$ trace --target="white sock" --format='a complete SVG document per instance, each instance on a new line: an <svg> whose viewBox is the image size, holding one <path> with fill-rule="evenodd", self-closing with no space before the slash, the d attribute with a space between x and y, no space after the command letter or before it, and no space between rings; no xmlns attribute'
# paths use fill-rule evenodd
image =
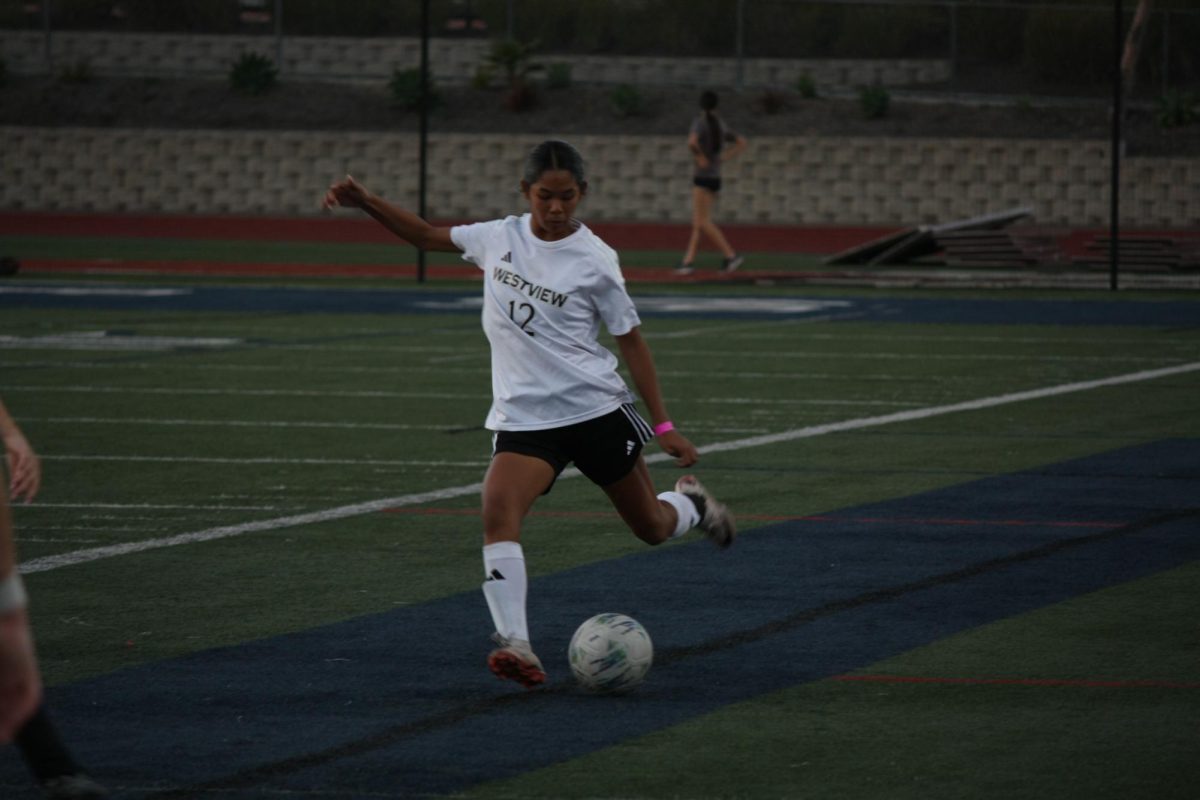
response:
<svg viewBox="0 0 1200 800"><path fill-rule="evenodd" d="M522 547L518 542L504 541L483 546L483 557L486 579L482 588L497 632L506 638L530 641L526 616L526 598L528 581Z"/></svg>
<svg viewBox="0 0 1200 800"><path fill-rule="evenodd" d="M676 538L683 535L697 525L700 521L700 515L693 501L684 494L674 491L667 491L656 495L658 499L671 505L677 511L677 523L671 538Z"/></svg>

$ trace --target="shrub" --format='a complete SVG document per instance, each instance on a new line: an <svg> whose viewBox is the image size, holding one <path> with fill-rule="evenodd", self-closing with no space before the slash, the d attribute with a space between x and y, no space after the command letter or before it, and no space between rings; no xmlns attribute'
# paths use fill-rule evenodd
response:
<svg viewBox="0 0 1200 800"><path fill-rule="evenodd" d="M394 104L407 111L419 110L421 106L422 74L420 69L402 69L396 68L388 85ZM426 90L427 109L431 111L441 105L442 99L431 80Z"/></svg>
<svg viewBox="0 0 1200 800"><path fill-rule="evenodd" d="M69 63L60 68L58 76L59 80L63 83L70 84L85 84L89 83L93 80L94 74L90 62L86 59L79 59L79 60Z"/></svg>
<svg viewBox="0 0 1200 800"><path fill-rule="evenodd" d="M760 111L769 115L773 115L778 113L787 107L787 96L782 92L771 89L766 89L756 99L756 105Z"/></svg>
<svg viewBox="0 0 1200 800"><path fill-rule="evenodd" d="M796 88L801 97L805 99L815 99L818 95L817 87L813 78L807 72L801 74L797 81Z"/></svg>
<svg viewBox="0 0 1200 800"><path fill-rule="evenodd" d="M615 114L619 117L623 118L639 116L644 112L645 104L642 94L636 87L628 84L619 84L610 91L610 104Z"/></svg>
<svg viewBox="0 0 1200 800"><path fill-rule="evenodd" d="M890 107L890 94L883 85L876 84L860 88L859 95L860 106L866 119L878 119L886 116Z"/></svg>
<svg viewBox="0 0 1200 800"><path fill-rule="evenodd" d="M473 88L481 90L490 89L494 78L494 69L488 64L482 64L477 67L472 79L471 84Z"/></svg>
<svg viewBox="0 0 1200 800"><path fill-rule="evenodd" d="M531 107L536 103L536 93L528 80L530 73L544 69L544 65L532 61L538 42L523 42L513 39L495 41L484 63L491 69L501 71L505 76L508 88L505 104L511 111L521 111Z"/></svg>
<svg viewBox="0 0 1200 800"><path fill-rule="evenodd" d="M243 53L234 64L229 75L230 85L235 92L252 95L261 95L271 90L277 83L278 70L270 58L256 53Z"/></svg>
<svg viewBox="0 0 1200 800"><path fill-rule="evenodd" d="M1155 118L1160 127L1165 128L1177 127L1195 123L1200 120L1200 100L1195 93L1178 90L1168 90L1159 100Z"/></svg>
<svg viewBox="0 0 1200 800"><path fill-rule="evenodd" d="M569 88L572 83L572 69L569 63L558 63L550 64L547 70L547 87L553 90Z"/></svg>

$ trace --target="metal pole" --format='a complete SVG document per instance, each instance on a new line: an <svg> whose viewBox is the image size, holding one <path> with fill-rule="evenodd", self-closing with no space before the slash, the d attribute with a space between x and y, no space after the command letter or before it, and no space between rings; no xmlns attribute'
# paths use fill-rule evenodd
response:
<svg viewBox="0 0 1200 800"><path fill-rule="evenodd" d="M1122 0L1114 0L1113 81L1112 125L1110 146L1111 150L1110 225L1110 290L1118 290L1119 256L1119 208L1120 178L1122 108L1122 71L1121 67L1123 46L1122 27L1123 14Z"/></svg>
<svg viewBox="0 0 1200 800"><path fill-rule="evenodd" d="M429 71L429 14L430 0L422 0L421 11L421 38L420 69L421 79L418 188L418 214L422 219L426 218L427 168L429 97L430 76ZM422 248L418 248L418 266L417 279L419 283L424 283L426 278L426 251Z"/></svg>
<svg viewBox="0 0 1200 800"><path fill-rule="evenodd" d="M949 26L949 76L952 80L956 74L956 67L958 47L958 35L957 2L952 2L947 5L949 16L948 22Z"/></svg>
<svg viewBox="0 0 1200 800"><path fill-rule="evenodd" d="M745 0L738 0L736 7L736 15L735 32L736 40L735 44L736 54L736 87L740 92L744 87L744 34Z"/></svg>
<svg viewBox="0 0 1200 800"><path fill-rule="evenodd" d="M275 0L275 11L274 16L276 44L276 63L281 73L284 71L283 17L283 0Z"/></svg>
<svg viewBox="0 0 1200 800"><path fill-rule="evenodd" d="M1162 88L1161 87L1162 95L1166 93L1170 87L1170 81L1169 77L1170 67L1169 47L1170 39L1170 11L1165 8L1162 12L1163 25L1162 42L1162 74L1161 78Z"/></svg>
<svg viewBox="0 0 1200 800"><path fill-rule="evenodd" d="M42 7L44 42L46 71L49 76L53 74L52 38L51 27L51 0L43 0Z"/></svg>

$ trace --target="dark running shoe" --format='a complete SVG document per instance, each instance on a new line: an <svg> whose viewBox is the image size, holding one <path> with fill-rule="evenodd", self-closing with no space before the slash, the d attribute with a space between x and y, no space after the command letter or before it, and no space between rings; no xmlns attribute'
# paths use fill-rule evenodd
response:
<svg viewBox="0 0 1200 800"><path fill-rule="evenodd" d="M743 256L735 254L733 257L724 259L720 271L725 274L733 273L735 271L741 266L744 260Z"/></svg>

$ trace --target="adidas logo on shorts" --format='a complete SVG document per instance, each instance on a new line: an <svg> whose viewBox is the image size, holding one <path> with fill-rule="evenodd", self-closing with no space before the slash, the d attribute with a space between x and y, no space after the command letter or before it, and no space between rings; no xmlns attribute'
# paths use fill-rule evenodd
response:
<svg viewBox="0 0 1200 800"><path fill-rule="evenodd" d="M635 442L627 440L626 454L629 455L631 454L636 445Z"/></svg>

